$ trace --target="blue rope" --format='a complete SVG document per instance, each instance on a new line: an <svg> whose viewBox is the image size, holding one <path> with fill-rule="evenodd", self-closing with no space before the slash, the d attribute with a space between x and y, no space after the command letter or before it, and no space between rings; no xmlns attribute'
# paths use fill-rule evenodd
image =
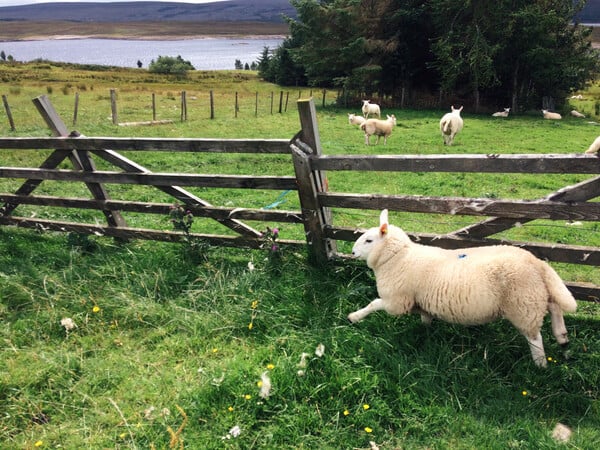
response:
<svg viewBox="0 0 600 450"><path fill-rule="evenodd" d="M268 205L263 207L262 209L270 209L274 208L287 201L284 197L292 190L287 190L282 192L281 192L274 202Z"/></svg>

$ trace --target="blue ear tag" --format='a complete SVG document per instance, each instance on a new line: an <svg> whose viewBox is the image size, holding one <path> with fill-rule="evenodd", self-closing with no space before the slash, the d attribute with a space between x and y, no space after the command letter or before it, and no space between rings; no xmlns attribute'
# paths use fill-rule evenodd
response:
<svg viewBox="0 0 600 450"><path fill-rule="evenodd" d="M458 257L460 259L466 258L468 256L465 254L459 254Z"/></svg>

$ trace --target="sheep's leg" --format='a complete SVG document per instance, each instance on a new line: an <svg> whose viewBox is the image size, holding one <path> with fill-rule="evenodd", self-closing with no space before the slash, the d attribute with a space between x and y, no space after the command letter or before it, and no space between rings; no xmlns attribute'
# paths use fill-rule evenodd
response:
<svg viewBox="0 0 600 450"><path fill-rule="evenodd" d="M539 367L546 367L547 363L544 350L542 337L539 331L536 336L532 339L530 336L526 336L527 341L528 341L533 359L535 364Z"/></svg>
<svg viewBox="0 0 600 450"><path fill-rule="evenodd" d="M365 134L365 145L367 145L368 147L369 143L369 135L367 134Z"/></svg>
<svg viewBox="0 0 600 450"><path fill-rule="evenodd" d="M383 300L381 298L377 298L371 302L365 307L354 312L348 315L348 320L353 323L355 323L363 319L368 315L373 312L385 309Z"/></svg>
<svg viewBox="0 0 600 450"><path fill-rule="evenodd" d="M553 334L560 345L564 345L568 344L569 340L568 339L566 326L564 320L563 314L560 306L554 303L548 303L548 309L551 316L552 330Z"/></svg>

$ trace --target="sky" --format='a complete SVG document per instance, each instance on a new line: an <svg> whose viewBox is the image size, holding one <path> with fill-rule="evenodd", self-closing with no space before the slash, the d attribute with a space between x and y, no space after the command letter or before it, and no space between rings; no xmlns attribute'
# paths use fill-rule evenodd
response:
<svg viewBox="0 0 600 450"><path fill-rule="evenodd" d="M5 6L14 6L32 4L40 3L61 2L81 3L92 2L102 2L107 3L107 2L130 1L154 1L152 0L0 0L0 7ZM156 1L177 2L180 3L209 3L223 0L153 0Z"/></svg>

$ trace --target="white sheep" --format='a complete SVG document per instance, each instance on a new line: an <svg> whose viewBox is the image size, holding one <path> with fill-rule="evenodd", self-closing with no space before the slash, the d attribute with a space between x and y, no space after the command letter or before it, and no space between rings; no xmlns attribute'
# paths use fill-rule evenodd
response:
<svg viewBox="0 0 600 450"><path fill-rule="evenodd" d="M576 110L571 110L570 115L571 113L571 116L579 118L585 118L586 116L578 111Z"/></svg>
<svg viewBox="0 0 600 450"><path fill-rule="evenodd" d="M462 130L464 123L462 118L460 114L463 108L462 106L458 109L454 108L454 106L451 106L451 112L444 115L440 121L440 129L445 145L452 145L454 139L457 133L458 133Z"/></svg>
<svg viewBox="0 0 600 450"><path fill-rule="evenodd" d="M528 340L533 360L537 366L543 367L547 365L540 331L546 313L550 311L553 335L562 346L569 342L562 312L574 312L577 306L575 300L558 275L548 264L522 248L504 245L449 250L415 243L399 228L388 224L388 213L385 209L380 216L380 226L369 229L354 244L352 255L365 261L374 272L379 296L368 305L348 315L348 319L353 323L361 320L373 311L383 310L392 315L415 313L421 314L422 323L430 324L433 318L465 325L475 325L487 323L500 317L509 320Z"/></svg>
<svg viewBox="0 0 600 450"><path fill-rule="evenodd" d="M377 135L377 140L376 144L378 144L380 137L383 136L384 138L384 146L387 142L387 137L391 135L393 129L396 125L396 118L394 114L390 115L387 115L387 120L373 119L367 119L360 127L365 133L365 144L370 145L369 139L371 135Z"/></svg>
<svg viewBox="0 0 600 450"><path fill-rule="evenodd" d="M370 103L370 100L363 100L362 110L364 118L368 118L369 114L371 114L375 115L379 118L381 117L380 108L378 104Z"/></svg>
<svg viewBox="0 0 600 450"><path fill-rule="evenodd" d="M495 117L508 117L510 110L510 108L504 108L504 111L498 112L493 113L492 116Z"/></svg>
<svg viewBox="0 0 600 450"><path fill-rule="evenodd" d="M544 119L554 120L558 120L562 119L562 117L559 113L551 112L550 112L547 110L541 109Z"/></svg>
<svg viewBox="0 0 600 450"><path fill-rule="evenodd" d="M362 116L361 116L353 114L348 114L348 119L350 124L353 125L361 125L367 120Z"/></svg>
<svg viewBox="0 0 600 450"><path fill-rule="evenodd" d="M597 153L600 157L600 136L598 136L593 142L590 146L585 152L587 154L592 154Z"/></svg>

